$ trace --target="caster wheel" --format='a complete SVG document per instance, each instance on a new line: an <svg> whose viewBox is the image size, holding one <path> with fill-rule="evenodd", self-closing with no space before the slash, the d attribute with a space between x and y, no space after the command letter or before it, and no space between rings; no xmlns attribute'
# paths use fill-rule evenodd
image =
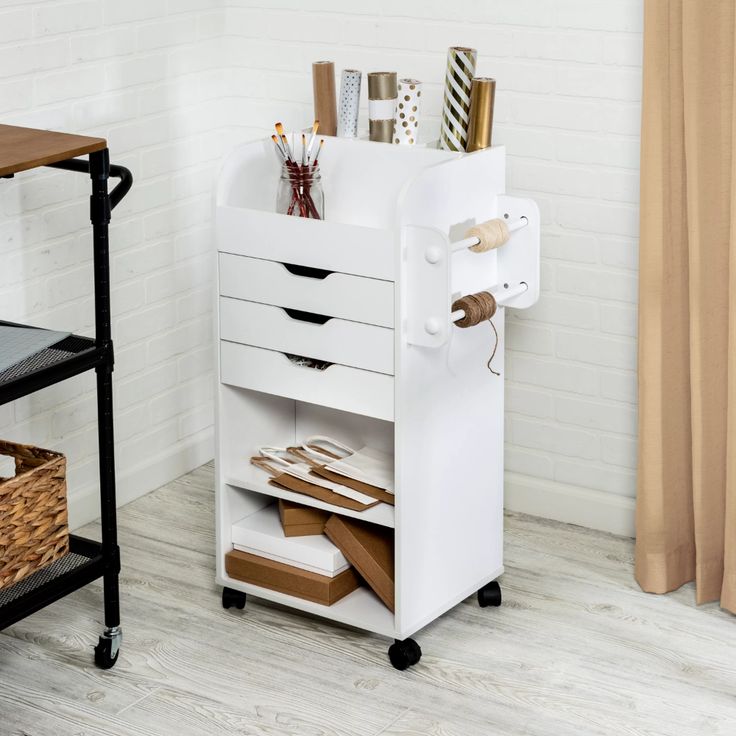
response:
<svg viewBox="0 0 736 736"><path fill-rule="evenodd" d="M222 591L222 604L223 608L227 609L234 607L241 610L244 609L246 602L246 594L243 592L224 587Z"/></svg>
<svg viewBox="0 0 736 736"><path fill-rule="evenodd" d="M405 670L419 662L422 655L421 647L412 639L410 638L402 641L397 640L390 647L388 651L388 655L392 665L398 670Z"/></svg>
<svg viewBox="0 0 736 736"><path fill-rule="evenodd" d="M111 669L116 663L118 659L120 646L122 639L122 630L118 627L114 627L105 631L103 635L99 637L98 643L94 649L94 659L97 667L104 670Z"/></svg>
<svg viewBox="0 0 736 736"><path fill-rule="evenodd" d="M479 607L485 607L492 606L497 607L502 604L502 594L500 586L497 581L492 581L477 591Z"/></svg>

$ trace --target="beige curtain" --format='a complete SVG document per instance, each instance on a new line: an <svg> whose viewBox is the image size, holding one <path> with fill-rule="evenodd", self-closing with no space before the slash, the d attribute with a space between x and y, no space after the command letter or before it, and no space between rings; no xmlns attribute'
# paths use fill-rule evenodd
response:
<svg viewBox="0 0 736 736"><path fill-rule="evenodd" d="M639 470L637 512L636 577L644 591L664 593L695 579L698 603L719 600L722 606L736 613L736 230L734 148L736 129L734 0L645 0L644 69L642 128L639 355Z"/></svg>

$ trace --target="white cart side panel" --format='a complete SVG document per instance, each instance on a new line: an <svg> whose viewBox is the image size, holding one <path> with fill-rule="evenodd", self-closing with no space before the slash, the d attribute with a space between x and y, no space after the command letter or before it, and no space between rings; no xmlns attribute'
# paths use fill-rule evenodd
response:
<svg viewBox="0 0 736 736"><path fill-rule="evenodd" d="M464 330L457 329L444 349L411 347L403 358L402 375L412 375L412 380L402 382L397 401L396 445L397 503L397 608L399 628L406 637L426 622L427 612L440 614L499 573L503 563L503 478L504 402L502 378L491 374L486 365L493 343L490 324ZM503 309L495 320L500 343L492 366L503 373Z"/></svg>
<svg viewBox="0 0 736 736"><path fill-rule="evenodd" d="M306 275L291 272L283 263L223 253L219 255L220 295L279 306L391 328L394 323L394 282L338 273L310 272Z"/></svg>
<svg viewBox="0 0 736 736"><path fill-rule="evenodd" d="M468 329L451 328L449 341L439 348L408 345L404 318L412 295L405 270L398 280L396 408L397 629L404 638L499 574L503 565L503 366L504 343L503 310L494 318L500 339L493 366L502 376L494 376L486 366L494 341L490 324ZM435 227L456 241L467 226L496 216L497 197L504 189L504 150L497 147L425 170L406 190L400 207L401 224ZM458 274L453 261L453 283L468 284L467 291L489 286L487 273L494 275L495 259L483 254ZM408 267L403 251L400 260L403 270Z"/></svg>
<svg viewBox="0 0 736 736"><path fill-rule="evenodd" d="M332 271L392 281L394 277L396 236L391 231L332 222L293 217L272 212L219 206L216 210L216 226L218 249L223 252L312 267Z"/></svg>

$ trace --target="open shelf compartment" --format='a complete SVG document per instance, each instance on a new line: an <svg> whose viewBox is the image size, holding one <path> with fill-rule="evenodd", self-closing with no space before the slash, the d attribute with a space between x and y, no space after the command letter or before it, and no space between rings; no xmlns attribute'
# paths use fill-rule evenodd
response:
<svg viewBox="0 0 736 736"><path fill-rule="evenodd" d="M382 420L251 390L222 385L219 410L220 429L218 467L219 490L227 507L227 529L235 521L269 503L269 498L280 498L389 527L394 527L394 507L381 503L364 511L354 511L329 504L302 494L283 489L270 484L268 473L250 463L250 457L257 454L260 446L284 447L299 444L312 435L324 435L333 437L356 449L368 445L393 454L393 422Z"/></svg>
<svg viewBox="0 0 736 736"><path fill-rule="evenodd" d="M357 449L366 444L393 453L394 427L392 422L346 412L256 391L221 384L219 406L219 432L217 470L218 581L221 585L349 625L393 637L396 629L394 616L369 588L362 587L330 606L312 602L290 595L240 581L229 576L224 569L225 555L233 549L232 536L233 524L269 505L279 498L390 528L394 528L395 508L383 502L362 512L353 511L271 485L268 474L250 463L249 458L257 452L259 446L288 446L300 443L313 434L331 436Z"/></svg>

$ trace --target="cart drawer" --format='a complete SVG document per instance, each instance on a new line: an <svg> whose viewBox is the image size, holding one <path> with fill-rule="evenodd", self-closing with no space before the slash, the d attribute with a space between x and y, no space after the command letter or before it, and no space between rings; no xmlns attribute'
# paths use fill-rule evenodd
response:
<svg viewBox="0 0 736 736"><path fill-rule="evenodd" d="M393 231L329 221L289 216L271 212L224 206L218 206L216 212L217 241L222 252L308 266L385 280L394 280L397 242Z"/></svg>
<svg viewBox="0 0 736 736"><path fill-rule="evenodd" d="M394 284L390 281L288 265L274 261L222 253L219 256L219 272L220 294L224 296L295 309L390 328L394 325Z"/></svg>
<svg viewBox="0 0 736 736"><path fill-rule="evenodd" d="M260 347L392 375L394 371L394 330L336 318L324 317L267 305L225 297L220 297L220 337L224 340ZM323 323L308 321L313 318L322 319Z"/></svg>
<svg viewBox="0 0 736 736"><path fill-rule="evenodd" d="M393 420L394 410L394 395L393 376L339 365L332 365L322 370L296 364L281 352L228 342L221 340L221 379L223 383L307 402L385 420Z"/></svg>

